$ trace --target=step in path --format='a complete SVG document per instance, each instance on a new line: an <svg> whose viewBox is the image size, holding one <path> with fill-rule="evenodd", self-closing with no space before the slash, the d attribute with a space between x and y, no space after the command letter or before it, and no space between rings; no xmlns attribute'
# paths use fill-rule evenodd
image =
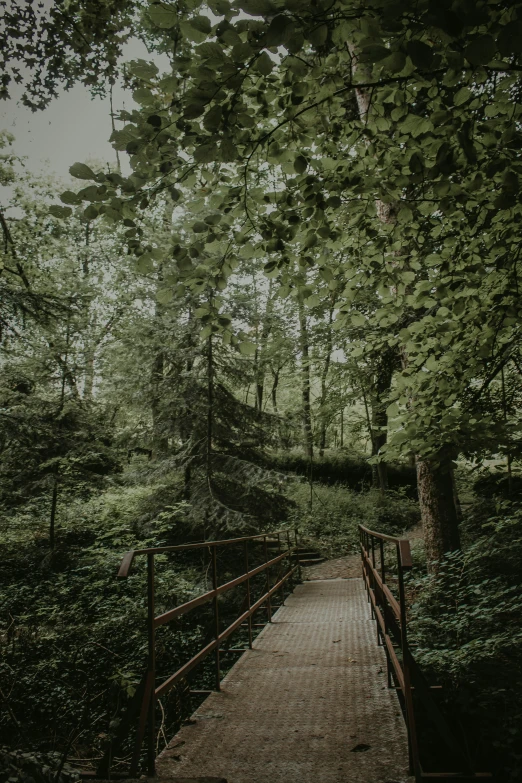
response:
<svg viewBox="0 0 522 783"><path fill-rule="evenodd" d="M254 649L245 653L223 680L221 692L211 694L193 716L193 722L183 727L156 762L159 777L195 778L205 776L223 777L230 783L404 783L409 782L406 731L395 692L386 688L386 668L384 652L376 643L375 623L371 620L362 578L309 581L299 585L254 642Z"/></svg>

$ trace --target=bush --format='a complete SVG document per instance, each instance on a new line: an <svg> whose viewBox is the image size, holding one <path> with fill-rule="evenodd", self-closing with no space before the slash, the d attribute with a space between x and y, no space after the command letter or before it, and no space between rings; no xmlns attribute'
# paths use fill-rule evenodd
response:
<svg viewBox="0 0 522 783"><path fill-rule="evenodd" d="M321 457L314 457L312 467L312 474L314 482L330 485L340 484L356 491L363 491L371 489L372 483L372 468L365 457L355 452L341 451L328 453ZM309 477L310 473L310 461L303 454L295 452L272 454L268 461L270 467L281 471ZM416 498L416 476L415 469L408 465L399 463L389 463L388 468L388 479L390 489L398 490L403 488L407 495Z"/></svg>
<svg viewBox="0 0 522 783"><path fill-rule="evenodd" d="M7 748L0 746L0 783L10 783L14 781L21 783L72 783L79 780L79 775L66 764L62 764L62 758L59 753L33 753L17 751L11 751Z"/></svg>
<svg viewBox="0 0 522 783"><path fill-rule="evenodd" d="M488 470L483 470L475 481L473 487L474 492L481 497L491 499L495 497L510 498L520 500L522 497L522 476L516 474L511 477L511 483L505 470L495 472Z"/></svg>
<svg viewBox="0 0 522 783"><path fill-rule="evenodd" d="M313 486L312 507L310 511L310 486L301 482L290 485L289 494L298 505L293 518L293 523L305 538L311 539L324 555L338 557L354 551L358 545L358 525L362 524L380 532L392 534L401 533L416 524L419 519L418 505L400 493L390 491L384 497L378 492L359 493L342 486L327 486L319 484Z"/></svg>
<svg viewBox="0 0 522 783"><path fill-rule="evenodd" d="M451 707L454 718L465 730L467 745L477 769L494 769L502 780L520 780L522 773L522 617L522 508L506 501L498 505L495 515L486 520L469 517L463 524L463 535L472 542L464 552L453 553L445 558L437 575L416 580L417 599L411 610L410 638L418 663L446 686L446 691L451 693Z"/></svg>

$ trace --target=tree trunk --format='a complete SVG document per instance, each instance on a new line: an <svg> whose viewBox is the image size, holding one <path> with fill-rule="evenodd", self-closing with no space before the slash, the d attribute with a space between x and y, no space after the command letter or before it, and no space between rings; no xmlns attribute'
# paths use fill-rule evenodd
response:
<svg viewBox="0 0 522 783"><path fill-rule="evenodd" d="M417 458L417 479L428 569L432 573L437 572L438 562L446 552L454 551L460 548L460 540L458 526L458 519L454 496L454 489L451 470L451 463L448 459L438 463Z"/></svg>
<svg viewBox="0 0 522 783"><path fill-rule="evenodd" d="M213 420L214 412L213 408L214 402L214 376L213 349L212 334L208 338L207 369L207 426L206 449L206 458L207 480L210 484L212 473L212 459L213 437Z"/></svg>
<svg viewBox="0 0 522 783"><path fill-rule="evenodd" d="M381 355L376 367L372 392L371 406L372 412L372 456L378 455L381 448L387 443L387 434L388 418L386 412L386 398L390 390L394 371L397 364L397 356L393 349L389 349ZM388 472L386 462L380 462L372 466L372 477L374 487L379 487L382 493L388 489Z"/></svg>
<svg viewBox="0 0 522 783"><path fill-rule="evenodd" d="M56 469L55 474L53 486L50 520L49 530L50 542L50 548L54 550L55 542L55 526L57 505L58 493L58 469Z"/></svg>
<svg viewBox="0 0 522 783"><path fill-rule="evenodd" d="M332 333L333 307L330 307L326 334L325 357L321 375L321 396L320 400L321 422L319 449L320 456L323 456L326 445L327 418L324 408L326 404L327 392L327 388L326 383L331 360L332 348Z"/></svg>
<svg viewBox="0 0 522 783"><path fill-rule="evenodd" d="M271 326L270 321L270 317L273 305L272 296L272 281L270 278L265 312L261 329L261 333L257 341L258 331L256 328L256 351L254 364L255 384L256 390L255 403L255 407L257 411L261 412L263 408L264 388L266 365L266 348Z"/></svg>
<svg viewBox="0 0 522 783"><path fill-rule="evenodd" d="M456 508L449 465L437 466L432 462L417 459L417 479L420 509L423 523L428 565L432 571L437 567L432 565L444 552L459 549L459 541ZM371 110L371 93L367 90L355 90L361 120L366 121ZM396 205L376 200L376 211L382 221L388 223L395 221ZM358 52L352 44L348 44L353 60L353 65L363 78L368 75L368 70L358 63ZM403 351L405 363L408 358Z"/></svg>
<svg viewBox="0 0 522 783"><path fill-rule="evenodd" d="M299 297L298 306L300 331L299 332L301 357L301 381L302 403L303 436L304 444L304 450L307 457L313 459L313 434L311 414L311 393L310 368L308 326L303 302L301 297Z"/></svg>
<svg viewBox="0 0 522 783"><path fill-rule="evenodd" d="M164 392L165 364L165 352L162 347L158 347L157 352L153 359L151 373L151 385L152 389L151 408L153 429L152 442L152 460L160 458L168 452L168 435L166 435L166 422L164 413L161 409L161 403ZM163 345L164 338L163 331L163 319L164 307L156 300L154 316L154 323L156 338L159 345ZM165 235L170 236L172 229L173 202L169 199L164 210L162 227ZM161 265L158 271L158 288L163 284L163 268Z"/></svg>
<svg viewBox="0 0 522 783"><path fill-rule="evenodd" d="M153 360L151 374L152 395L151 400L152 426L153 431L152 438L152 459L155 460L164 456L167 451L168 445L168 439L165 435L165 423L161 408L161 400L163 391L164 371L164 354L162 350L159 350Z"/></svg>
<svg viewBox="0 0 522 783"><path fill-rule="evenodd" d="M272 405L274 413L278 414L277 397L277 390L279 382L279 374L280 370L278 369L277 371L273 371L273 380L271 392L271 397Z"/></svg>

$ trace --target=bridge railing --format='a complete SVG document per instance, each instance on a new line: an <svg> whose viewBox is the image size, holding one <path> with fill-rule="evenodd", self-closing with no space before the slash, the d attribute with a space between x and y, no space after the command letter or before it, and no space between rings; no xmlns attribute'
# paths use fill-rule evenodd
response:
<svg viewBox="0 0 522 783"><path fill-rule="evenodd" d="M181 545L132 550L124 555L118 574L119 579L128 577L136 557L147 557L147 616L148 660L147 669L108 748L98 766L95 777L109 778L112 761L119 748L129 735L131 724L138 720L129 774L123 777L135 777L138 773L144 739L146 739L147 771L149 776L155 776L156 740L155 716L157 700L185 679L187 675L213 653L215 669L215 687L219 692L221 678L220 645L243 624L248 625L248 644L252 647L252 617L262 606L266 609L268 623L272 616L272 595L281 590L281 603L284 602L284 585L300 568L297 529L224 540L205 541ZM157 615L155 597L155 556L187 552L193 550L206 550L210 556L212 589L186 602ZM213 615L213 639L180 668L158 684L156 669L156 629L207 603L212 603ZM218 597L242 584L246 586L246 608L227 628L221 628ZM243 573L231 580L219 585L217 550L240 544L243 550ZM263 572L265 576L263 595L253 602L251 592L251 580ZM261 545L263 563L251 569L249 562L253 544ZM268 549L275 546L277 550L276 556Z"/></svg>
<svg viewBox="0 0 522 783"><path fill-rule="evenodd" d="M362 560L363 577L373 617L377 625L377 643L383 645L386 654L388 686L397 688L403 710L407 729L410 769L417 783L428 780L433 781L453 780L458 781L476 781L493 778L491 774L473 772L470 760L451 728L433 696L433 692L412 655L408 644L406 598L404 576L413 566L409 541L376 532L359 524L360 545ZM457 772L424 772L420 761L417 713L419 705L428 716L459 768Z"/></svg>

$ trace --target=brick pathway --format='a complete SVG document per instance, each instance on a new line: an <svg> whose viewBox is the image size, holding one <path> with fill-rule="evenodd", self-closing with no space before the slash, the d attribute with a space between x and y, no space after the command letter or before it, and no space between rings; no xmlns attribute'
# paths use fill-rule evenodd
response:
<svg viewBox="0 0 522 783"><path fill-rule="evenodd" d="M382 649L377 646L375 626L371 618L361 579L336 579L328 581L309 581L299 586L255 641L253 650L245 653L223 681L221 692L210 695L194 715L194 723L183 727L158 759L158 774L162 777L222 776L230 783L403 783L408 779L406 733L396 694L386 688L385 659Z"/></svg>
<svg viewBox="0 0 522 783"><path fill-rule="evenodd" d="M308 567L303 569L303 580L345 579L361 577L361 559L360 555L351 555L344 557L328 560L320 564Z"/></svg>

